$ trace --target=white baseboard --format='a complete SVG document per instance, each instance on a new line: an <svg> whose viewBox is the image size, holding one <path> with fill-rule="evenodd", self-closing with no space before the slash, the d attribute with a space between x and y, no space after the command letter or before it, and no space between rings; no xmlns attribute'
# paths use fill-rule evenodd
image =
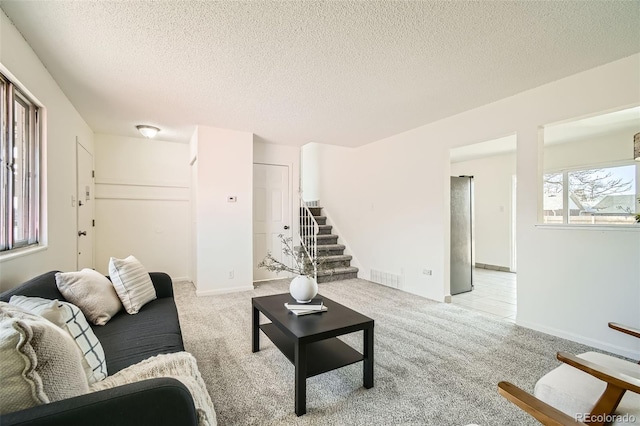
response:
<svg viewBox="0 0 640 426"><path fill-rule="evenodd" d="M255 283L267 282L271 281L286 280L293 278L293 275L289 276L291 277L284 277L272 278L256 280L252 281Z"/></svg>
<svg viewBox="0 0 640 426"><path fill-rule="evenodd" d="M173 282L178 281L187 281L192 282L192 281L189 277L185 276L183 277L171 277Z"/></svg>
<svg viewBox="0 0 640 426"><path fill-rule="evenodd" d="M517 325L547 334L562 338L603 350L612 353L636 360L640 358L640 352L636 351L631 348L614 345L599 340L588 338L584 336L573 333L571 333L558 329L516 319L516 325Z"/></svg>
<svg viewBox="0 0 640 426"><path fill-rule="evenodd" d="M200 297L201 296L208 296L224 294L239 292L250 291L254 290L253 284L252 286L236 287L231 287L219 289L205 290L196 290L196 295Z"/></svg>

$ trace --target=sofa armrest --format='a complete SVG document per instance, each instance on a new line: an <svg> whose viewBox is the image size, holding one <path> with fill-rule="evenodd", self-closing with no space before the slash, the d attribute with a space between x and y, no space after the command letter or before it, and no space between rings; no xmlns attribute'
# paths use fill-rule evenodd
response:
<svg viewBox="0 0 640 426"><path fill-rule="evenodd" d="M168 274L161 272L150 272L149 274L155 289L157 297L160 298L173 297L173 287L171 278Z"/></svg>
<svg viewBox="0 0 640 426"><path fill-rule="evenodd" d="M3 426L16 425L54 425L83 426L87 425L102 426L182 425L197 425L198 419L193 400L187 388L178 380L171 378L154 378L55 402L0 416L0 422Z"/></svg>

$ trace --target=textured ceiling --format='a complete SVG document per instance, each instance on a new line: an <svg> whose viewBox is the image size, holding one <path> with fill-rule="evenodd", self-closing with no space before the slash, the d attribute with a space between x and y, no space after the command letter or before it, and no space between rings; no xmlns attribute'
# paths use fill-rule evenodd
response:
<svg viewBox="0 0 640 426"><path fill-rule="evenodd" d="M382 1L299 1L295 2L173 1L0 1L1 5L94 132L134 136L136 123L154 124L162 129L159 139L187 141L197 124L249 131L268 142L293 145L318 142L355 147L455 114L640 51L640 3L636 1Z"/></svg>

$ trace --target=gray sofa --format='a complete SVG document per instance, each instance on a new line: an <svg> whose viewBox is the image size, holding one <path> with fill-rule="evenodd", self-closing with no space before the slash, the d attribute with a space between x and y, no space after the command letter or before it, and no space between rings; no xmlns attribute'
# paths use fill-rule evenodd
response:
<svg viewBox="0 0 640 426"><path fill-rule="evenodd" d="M138 382L34 407L0 416L0 424L4 426L16 425L197 425L197 415L193 400L187 388L178 380L170 378L157 378ZM166 273L149 273L156 291L157 299L145 305L138 314L129 315L123 309L104 326L91 325L104 350L109 375L149 357L161 354L183 351L184 349L171 278ZM66 301L55 284L55 270L34 278L11 290L0 294L0 300L8 302L12 295L32 296Z"/></svg>

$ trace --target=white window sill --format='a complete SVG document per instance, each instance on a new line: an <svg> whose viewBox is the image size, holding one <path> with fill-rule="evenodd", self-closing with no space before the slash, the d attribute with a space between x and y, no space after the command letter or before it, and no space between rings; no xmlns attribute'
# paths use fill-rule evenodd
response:
<svg viewBox="0 0 640 426"><path fill-rule="evenodd" d="M12 250L8 252L0 254L0 263L7 261L13 260L13 259L34 254L43 251L47 249L47 245L40 245L36 246L28 247Z"/></svg>
<svg viewBox="0 0 640 426"><path fill-rule="evenodd" d="M555 225L547 224L536 224L535 227L539 229L569 230L582 230L605 231L613 231L636 232L640 232L640 224L622 225L597 225L559 224Z"/></svg>

